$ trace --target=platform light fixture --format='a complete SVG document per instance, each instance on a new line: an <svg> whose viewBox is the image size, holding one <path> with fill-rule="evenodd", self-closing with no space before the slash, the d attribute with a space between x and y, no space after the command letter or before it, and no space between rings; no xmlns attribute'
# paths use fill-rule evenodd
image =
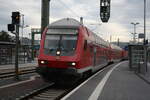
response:
<svg viewBox="0 0 150 100"><path fill-rule="evenodd" d="M146 0L144 0L144 41L143 41L145 45L146 38L145 40L146 36Z"/></svg>
<svg viewBox="0 0 150 100"><path fill-rule="evenodd" d="M134 33L132 33L133 35L133 41L135 44L136 39L135 41L135 34L137 34L136 31L136 25L141 24L138 22L135 23L133 22L130 23L134 25Z"/></svg>

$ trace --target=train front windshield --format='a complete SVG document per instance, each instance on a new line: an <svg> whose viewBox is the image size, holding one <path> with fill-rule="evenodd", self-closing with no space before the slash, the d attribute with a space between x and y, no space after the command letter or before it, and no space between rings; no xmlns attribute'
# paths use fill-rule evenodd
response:
<svg viewBox="0 0 150 100"><path fill-rule="evenodd" d="M75 49L76 49L77 39L77 30L73 29L49 29L46 34L44 49L44 53L48 55L56 56L58 51L60 52L59 56L70 56L74 55Z"/></svg>

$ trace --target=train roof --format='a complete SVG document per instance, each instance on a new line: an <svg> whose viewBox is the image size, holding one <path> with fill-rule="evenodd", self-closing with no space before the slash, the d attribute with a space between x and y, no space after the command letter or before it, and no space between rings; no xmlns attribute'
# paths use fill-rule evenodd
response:
<svg viewBox="0 0 150 100"><path fill-rule="evenodd" d="M83 25L78 21L72 18L65 18L60 20L59 20L52 23L47 27L50 28L79 28L79 26Z"/></svg>
<svg viewBox="0 0 150 100"><path fill-rule="evenodd" d="M55 29L60 28L71 28L76 29L80 27L82 25L84 25L82 23L72 18L64 18L62 19L61 19L52 23L47 27L50 28L57 28ZM109 43L94 33L92 31L93 36L94 34L95 41L96 43L104 46L109 47Z"/></svg>
<svg viewBox="0 0 150 100"><path fill-rule="evenodd" d="M94 33L93 33L95 40L96 43L102 45L106 47L109 47L109 42L106 41L99 36Z"/></svg>
<svg viewBox="0 0 150 100"><path fill-rule="evenodd" d="M122 48L116 45L112 44L110 44L111 48L117 50L122 50Z"/></svg>

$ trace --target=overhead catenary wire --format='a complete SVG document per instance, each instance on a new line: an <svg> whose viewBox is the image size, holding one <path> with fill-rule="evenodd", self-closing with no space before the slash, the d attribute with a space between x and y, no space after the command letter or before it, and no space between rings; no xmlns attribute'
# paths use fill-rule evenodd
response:
<svg viewBox="0 0 150 100"><path fill-rule="evenodd" d="M73 10L66 5L62 0L58 0L60 3L72 13L76 15L76 17L80 17L79 18L81 17Z"/></svg>

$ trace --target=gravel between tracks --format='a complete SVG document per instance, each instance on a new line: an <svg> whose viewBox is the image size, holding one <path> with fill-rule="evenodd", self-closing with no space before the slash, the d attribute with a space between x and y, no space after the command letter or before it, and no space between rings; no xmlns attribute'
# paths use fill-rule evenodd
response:
<svg viewBox="0 0 150 100"><path fill-rule="evenodd" d="M36 78L35 80L25 83L16 85L14 86L9 87L0 89L0 100L14 100L16 98L20 97L21 95L25 95L26 93L33 92L31 91L38 89L36 88L40 88L44 86L50 84L45 82L40 78Z"/></svg>

